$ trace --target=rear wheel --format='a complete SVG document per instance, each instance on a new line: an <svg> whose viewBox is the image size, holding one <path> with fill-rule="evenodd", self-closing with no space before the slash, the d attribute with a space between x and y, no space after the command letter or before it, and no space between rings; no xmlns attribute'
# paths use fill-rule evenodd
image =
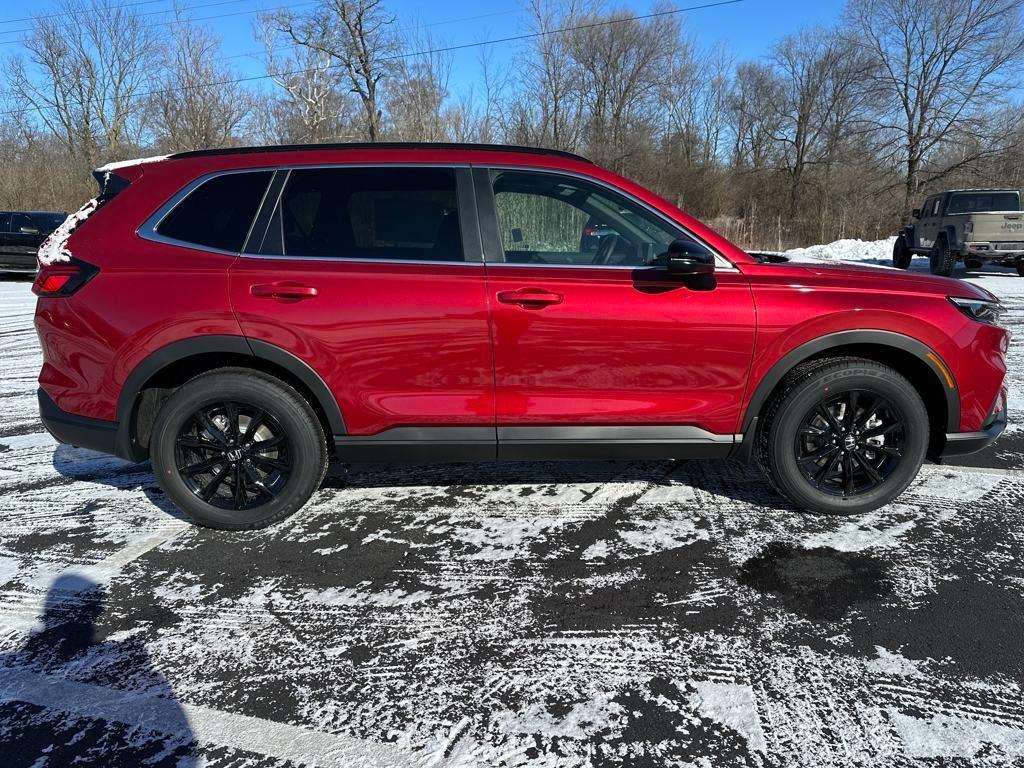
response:
<svg viewBox="0 0 1024 768"><path fill-rule="evenodd" d="M889 367L865 359L837 358L802 364L789 375L768 408L758 442L758 461L774 487L801 509L830 514L854 514L870 511L886 504L903 492L916 476L924 460L929 440L929 419L923 402L908 380Z"/></svg>
<svg viewBox="0 0 1024 768"><path fill-rule="evenodd" d="M912 255L904 236L901 235L896 238L893 249L893 266L900 269L907 269L911 266Z"/></svg>
<svg viewBox="0 0 1024 768"><path fill-rule="evenodd" d="M953 274L957 260L956 256L949 247L948 241L945 235L940 235L936 240L932 247L930 255L930 270L932 274L949 277Z"/></svg>
<svg viewBox="0 0 1024 768"><path fill-rule="evenodd" d="M164 404L155 423L151 444L152 465L158 481L170 500L194 521L208 527L232 530L261 528L285 518L303 506L321 482L327 466L326 442L320 423L307 402L294 389L267 374L243 369L221 369L198 376L180 387Z"/></svg>

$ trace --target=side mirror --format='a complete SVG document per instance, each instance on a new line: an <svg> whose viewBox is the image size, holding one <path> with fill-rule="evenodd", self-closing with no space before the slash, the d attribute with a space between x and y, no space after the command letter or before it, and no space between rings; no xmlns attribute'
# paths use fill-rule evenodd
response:
<svg viewBox="0 0 1024 768"><path fill-rule="evenodd" d="M922 212L920 208L914 208L912 211L912 218L916 219L920 219L921 217L921 212Z"/></svg>
<svg viewBox="0 0 1024 768"><path fill-rule="evenodd" d="M714 273L715 269L714 255L702 246L689 240L678 239L669 244L666 263L668 274L682 276L709 275Z"/></svg>

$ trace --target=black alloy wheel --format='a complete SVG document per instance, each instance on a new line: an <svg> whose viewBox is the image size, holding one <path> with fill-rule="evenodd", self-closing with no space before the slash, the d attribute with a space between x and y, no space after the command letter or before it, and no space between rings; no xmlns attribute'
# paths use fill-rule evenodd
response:
<svg viewBox="0 0 1024 768"><path fill-rule="evenodd" d="M175 442L175 464L183 482L202 501L222 509L245 510L263 505L277 497L287 485L292 471L290 443L284 431L274 418L264 410L242 403L228 401L201 408L183 423Z"/></svg>
<svg viewBox="0 0 1024 768"><path fill-rule="evenodd" d="M884 483L898 468L903 455L903 445L905 438L905 421L896 406L882 395L864 390L854 389L821 399L807 414L797 433L794 448L797 464L805 478L818 490L829 494L850 498L875 489Z"/></svg>
<svg viewBox="0 0 1024 768"><path fill-rule="evenodd" d="M809 361L796 366L784 379L762 413L755 446L755 457L773 487L801 509L822 514L861 514L878 508L898 497L914 479L927 455L930 439L930 416L920 393L901 373L877 361L854 357L836 357Z"/></svg>
<svg viewBox="0 0 1024 768"><path fill-rule="evenodd" d="M309 403L295 388L267 373L244 368L226 367L200 374L178 387L162 404L156 418L150 440L150 453L155 476L169 500L199 525L227 530L260 529L283 519L300 509L318 488L326 470L328 456L324 428Z"/></svg>

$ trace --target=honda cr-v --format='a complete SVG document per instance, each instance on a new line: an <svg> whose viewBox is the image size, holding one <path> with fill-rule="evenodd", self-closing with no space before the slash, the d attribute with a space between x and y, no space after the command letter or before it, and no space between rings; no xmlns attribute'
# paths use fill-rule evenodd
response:
<svg viewBox="0 0 1024 768"><path fill-rule="evenodd" d="M994 296L966 282L860 266L798 263L749 255L658 196L577 156L537 149L465 145L329 145L190 152L99 169L100 192L41 247L36 323L44 354L39 393L42 421L58 440L139 461L149 459L167 496L198 523L237 530L268 525L300 509L320 484L329 460L405 462L583 459L735 458L756 461L776 489L801 509L854 514L886 504L908 487L925 459L975 451L993 440L1005 425L1004 357L1008 343Z"/></svg>

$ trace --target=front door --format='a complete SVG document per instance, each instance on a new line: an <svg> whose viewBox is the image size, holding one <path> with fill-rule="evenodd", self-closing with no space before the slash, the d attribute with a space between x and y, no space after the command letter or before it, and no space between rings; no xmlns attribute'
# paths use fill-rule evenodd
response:
<svg viewBox="0 0 1024 768"><path fill-rule="evenodd" d="M506 458L544 456L644 457L727 454L733 444L754 344L755 320L752 295L745 277L727 265L711 277L671 278L664 268L666 249L674 239L689 239L694 248L703 247L676 224L638 202L594 180L540 171L476 170L476 188L484 238L494 337L495 386L499 455Z"/></svg>
<svg viewBox="0 0 1024 768"><path fill-rule="evenodd" d="M344 417L346 434L335 438L340 456L358 460L389 459L494 458L493 373L483 265L467 169L435 167L343 167L301 168L278 172L279 202L262 224L265 233L240 256L230 270L232 304L246 337L283 348L314 368L332 391ZM427 442L442 443L431 452L422 452Z"/></svg>

